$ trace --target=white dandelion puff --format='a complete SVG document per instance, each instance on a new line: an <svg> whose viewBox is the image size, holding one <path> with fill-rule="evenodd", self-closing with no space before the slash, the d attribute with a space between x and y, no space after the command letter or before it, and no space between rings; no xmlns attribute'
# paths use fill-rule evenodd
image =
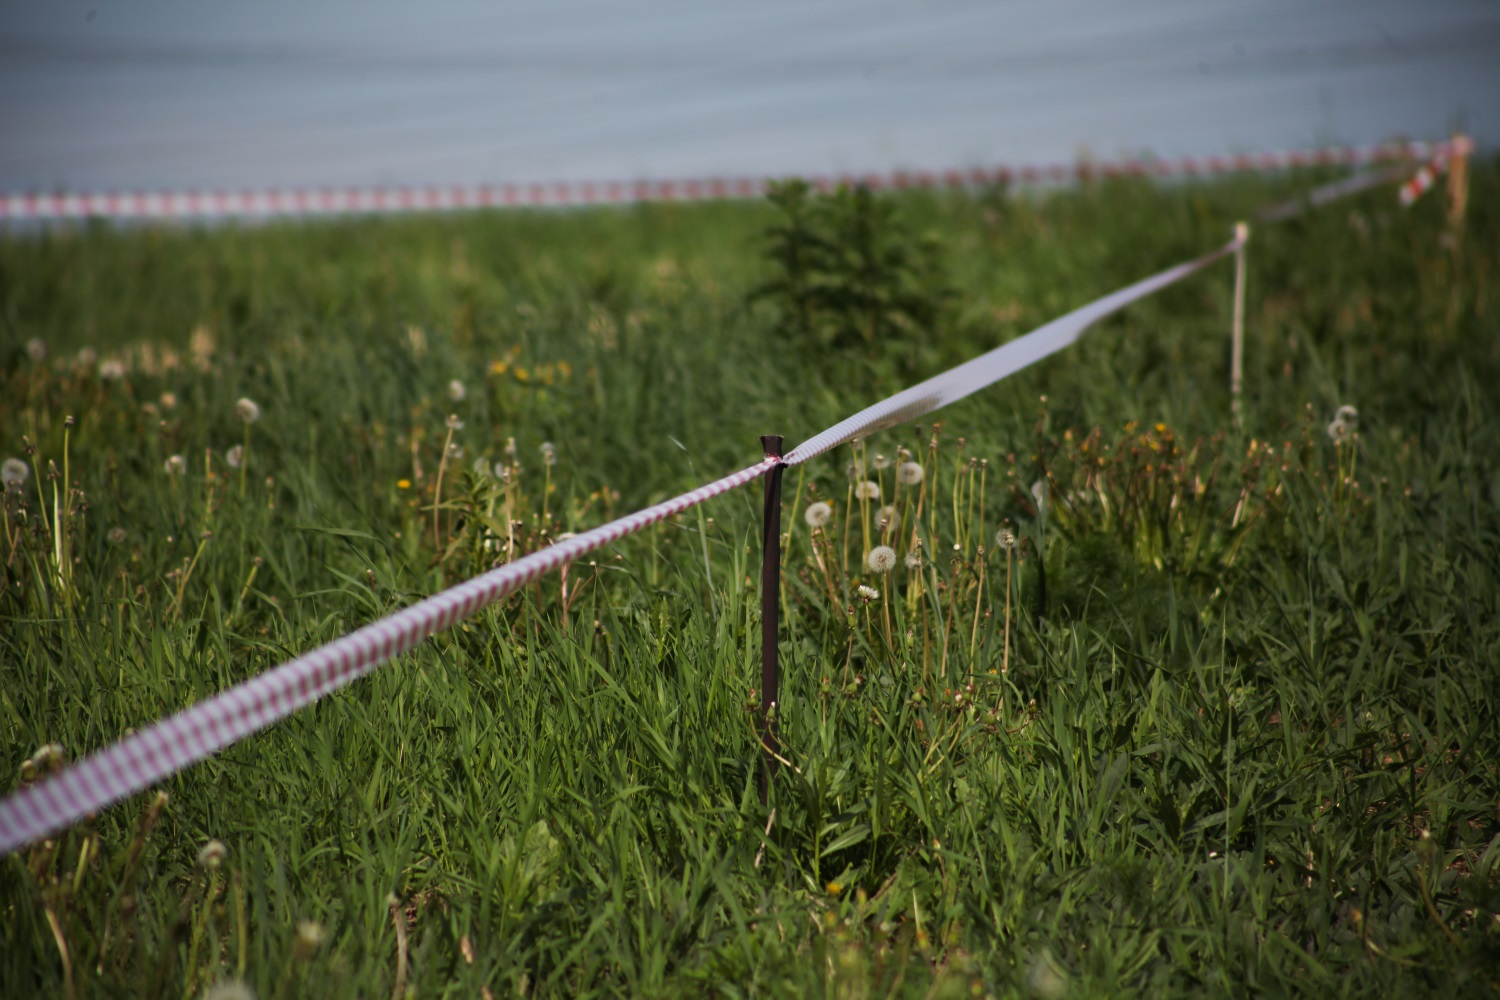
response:
<svg viewBox="0 0 1500 1000"><path fill-rule="evenodd" d="M855 488L855 494L858 499L863 500L879 500L881 493L880 488L877 482L867 480L857 484Z"/></svg>
<svg viewBox="0 0 1500 1000"><path fill-rule="evenodd" d="M47 356L47 345L40 337L34 337L27 341L25 348L28 358L33 362L39 363L45 360Z"/></svg>
<svg viewBox="0 0 1500 1000"><path fill-rule="evenodd" d="M128 537L125 528L116 526L109 531L107 536L108 540L111 544L118 545L123 544Z"/></svg>
<svg viewBox="0 0 1500 1000"><path fill-rule="evenodd" d="M99 364L98 371L99 377L104 380L111 381L122 379L126 374L124 364L118 359L110 358Z"/></svg>
<svg viewBox="0 0 1500 1000"><path fill-rule="evenodd" d="M456 442L450 442L447 449L446 456L449 460L455 461L460 460L464 457L465 451L463 446Z"/></svg>
<svg viewBox="0 0 1500 1000"><path fill-rule="evenodd" d="M1017 543L1017 538L1015 533L1010 527L1002 527L997 532L995 536L995 543L997 547L1003 550L1009 550L1014 548Z"/></svg>
<svg viewBox="0 0 1500 1000"><path fill-rule="evenodd" d="M880 524L883 529L889 527L895 523L897 516L897 508L893 505L886 505L881 507L878 513Z"/></svg>
<svg viewBox="0 0 1500 1000"><path fill-rule="evenodd" d="M175 454L166 459L164 465L165 471L170 475L184 475L187 470L187 461L183 455L179 454Z"/></svg>
<svg viewBox="0 0 1500 1000"><path fill-rule="evenodd" d="M881 545L871 549L866 558L866 564L871 571L882 574L890 572L895 566L897 557L893 547Z"/></svg>
<svg viewBox="0 0 1500 1000"><path fill-rule="evenodd" d="M909 571L916 571L921 569L922 565L922 558L919 550L915 549L908 552L904 559L904 564Z"/></svg>
<svg viewBox="0 0 1500 1000"><path fill-rule="evenodd" d="M97 362L98 355L96 351L91 347L86 346L79 350L77 357L77 362L80 367L84 369L92 369Z"/></svg>
<svg viewBox="0 0 1500 1000"><path fill-rule="evenodd" d="M450 414L445 420L445 426L454 431L461 430L465 426L463 421L455 414Z"/></svg>
<svg viewBox="0 0 1500 1000"><path fill-rule="evenodd" d="M1045 514L1047 506L1047 484L1045 480L1039 479L1032 484L1030 491L1040 514Z"/></svg>
<svg viewBox="0 0 1500 1000"><path fill-rule="evenodd" d="M828 524L831 519L833 511L832 507L828 502L819 501L810 504L804 513L805 522L811 527L818 528Z"/></svg>
<svg viewBox="0 0 1500 1000"><path fill-rule="evenodd" d="M898 468L897 475L899 482L905 485L916 485L922 482L924 475L923 466L913 461L903 462Z"/></svg>
<svg viewBox="0 0 1500 1000"><path fill-rule="evenodd" d="M551 442L543 442L539 448L544 466L554 466L557 462L555 445Z"/></svg>
<svg viewBox="0 0 1500 1000"><path fill-rule="evenodd" d="M890 461L888 457L883 454L878 454L874 456L873 465L877 471L882 471L886 469L890 466Z"/></svg>
<svg viewBox="0 0 1500 1000"><path fill-rule="evenodd" d="M241 468L244 463L244 445L236 444L225 451L225 460L229 467L235 469Z"/></svg>
<svg viewBox="0 0 1500 1000"><path fill-rule="evenodd" d="M255 993L244 981L236 979L228 979L218 981L207 987L202 996L202 1000L257 1000Z"/></svg>
<svg viewBox="0 0 1500 1000"><path fill-rule="evenodd" d="M1336 412L1335 419L1342 421L1348 426L1351 431L1357 428L1359 420L1359 414L1358 409L1351 405L1345 404L1340 406Z"/></svg>
<svg viewBox="0 0 1500 1000"><path fill-rule="evenodd" d="M216 869L221 866L228 853L227 847L220 841L216 839L211 839L200 849L198 860L199 866L208 869Z"/></svg>
<svg viewBox="0 0 1500 1000"><path fill-rule="evenodd" d="M1331 441L1336 444L1341 444L1348 439L1350 431L1349 425L1341 419L1336 418L1327 425L1327 434Z"/></svg>
<svg viewBox="0 0 1500 1000"><path fill-rule="evenodd" d="M19 490L30 476L30 469L26 462L13 456L0 463L0 481L6 489Z"/></svg>
<svg viewBox="0 0 1500 1000"><path fill-rule="evenodd" d="M880 592L875 588L864 585L857 587L856 594L861 600L867 603L879 599Z"/></svg>
<svg viewBox="0 0 1500 1000"><path fill-rule="evenodd" d="M458 402L464 400L466 393L466 389L464 385L460 380L454 379L449 382L447 389L448 395L451 401Z"/></svg>
<svg viewBox="0 0 1500 1000"><path fill-rule="evenodd" d="M234 405L235 415L246 424L254 423L259 419L261 412L259 405L247 397L241 397Z"/></svg>

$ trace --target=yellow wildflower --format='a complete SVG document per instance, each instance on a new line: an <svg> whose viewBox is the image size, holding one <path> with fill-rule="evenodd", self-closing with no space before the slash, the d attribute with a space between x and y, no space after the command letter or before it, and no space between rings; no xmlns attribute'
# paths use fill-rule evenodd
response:
<svg viewBox="0 0 1500 1000"><path fill-rule="evenodd" d="M404 478L402 478L397 481L398 488L403 490L411 488L411 480Z"/></svg>

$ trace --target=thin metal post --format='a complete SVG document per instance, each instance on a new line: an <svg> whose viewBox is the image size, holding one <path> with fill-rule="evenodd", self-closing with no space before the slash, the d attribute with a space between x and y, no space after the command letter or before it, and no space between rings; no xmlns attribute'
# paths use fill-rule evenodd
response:
<svg viewBox="0 0 1500 1000"><path fill-rule="evenodd" d="M1241 424L1241 402L1243 371L1243 335L1246 274L1245 245L1249 235L1248 225L1244 222L1237 222L1234 228L1234 237L1240 244L1235 252L1235 281L1232 324L1231 388L1231 410L1236 426Z"/></svg>
<svg viewBox="0 0 1500 1000"><path fill-rule="evenodd" d="M763 525L762 608L761 740L763 751L762 803L768 805L779 756L776 713L779 697L779 654L780 538L782 478L785 466L779 462L765 475ZM760 438L766 457L780 459L784 438L779 435L765 435Z"/></svg>

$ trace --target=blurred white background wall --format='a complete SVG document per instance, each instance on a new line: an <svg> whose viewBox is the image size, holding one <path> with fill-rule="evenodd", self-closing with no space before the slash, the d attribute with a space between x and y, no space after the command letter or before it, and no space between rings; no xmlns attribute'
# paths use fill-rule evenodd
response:
<svg viewBox="0 0 1500 1000"><path fill-rule="evenodd" d="M0 190L562 180L936 167L1074 159L1084 148L1100 158L1131 152L1190 155L1440 135L1461 124L1483 141L1500 131L1500 5L1488 0L1134 0L1046 0L853 3L846 0L580 0L544 3L384 0L91 0L0 0Z"/></svg>

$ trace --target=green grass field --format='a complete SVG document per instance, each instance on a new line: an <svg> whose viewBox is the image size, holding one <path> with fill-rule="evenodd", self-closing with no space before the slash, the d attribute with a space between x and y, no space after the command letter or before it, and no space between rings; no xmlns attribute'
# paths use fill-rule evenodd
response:
<svg viewBox="0 0 1500 1000"><path fill-rule="evenodd" d="M851 996L1500 995L1500 168L1474 168L1466 231L1449 231L1440 190L1404 213L1388 188L1254 234L1250 247L1244 426L1230 421L1228 342L1232 265L1227 261L1101 324L1076 347L953 407L787 474L780 772L768 810L759 795L759 484L582 560L301 713L50 841L0 860L0 994L196 997L241 981L258 997ZM1218 246L1257 205L1315 183L1311 174L1164 189L1122 181L1037 197L905 194L894 205L910 244L928 248L948 290L931 331L895 324L862 338L800 336L754 289L767 281L768 204L672 206L188 229L75 228L0 240L0 458L10 457L0 554L0 748L7 791L55 766L48 743L72 758L506 559L756 461L764 432L798 441L885 395L1134 280ZM872 572L864 556L879 543L896 551L894 570ZM921 483L899 482L898 458L922 465ZM1358 408L1337 438L1328 429L1341 404ZM848 464L882 496L857 499Z"/></svg>

